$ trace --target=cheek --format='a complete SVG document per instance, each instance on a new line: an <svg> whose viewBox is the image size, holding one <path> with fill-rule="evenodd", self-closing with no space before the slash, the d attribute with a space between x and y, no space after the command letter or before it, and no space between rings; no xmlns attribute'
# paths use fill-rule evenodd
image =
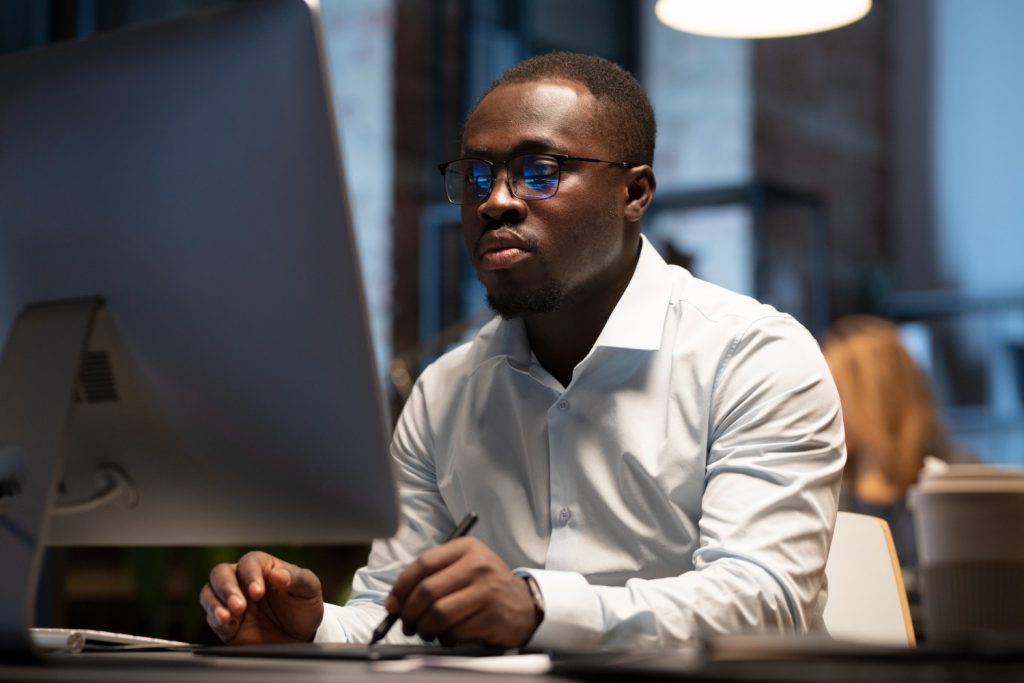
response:
<svg viewBox="0 0 1024 683"><path fill-rule="evenodd" d="M480 231L476 214L476 210L474 205L463 205L460 207L461 223L463 240L470 255L472 257L476 242L480 235Z"/></svg>
<svg viewBox="0 0 1024 683"><path fill-rule="evenodd" d="M571 233L577 237L587 237L601 239L597 232L607 232L608 227L622 223L617 217L618 209L613 188L598 175L575 177L568 181L564 180L555 199L562 198L557 207L557 215L550 218L565 227L563 232Z"/></svg>
<svg viewBox="0 0 1024 683"><path fill-rule="evenodd" d="M577 210L572 214L567 216L564 225L565 239L564 244L569 248L587 255L590 262L596 267L601 267L611 261L615 260L620 249L623 235L621 213L610 197L602 196L589 198L577 204Z"/></svg>

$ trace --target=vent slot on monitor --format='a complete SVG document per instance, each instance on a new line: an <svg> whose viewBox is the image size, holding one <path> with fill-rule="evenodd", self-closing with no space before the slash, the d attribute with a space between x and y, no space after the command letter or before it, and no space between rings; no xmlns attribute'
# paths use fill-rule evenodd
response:
<svg viewBox="0 0 1024 683"><path fill-rule="evenodd" d="M118 400L118 393L109 356L106 351L86 351L83 355L78 384L75 397L77 402L97 403L106 402L113 402Z"/></svg>

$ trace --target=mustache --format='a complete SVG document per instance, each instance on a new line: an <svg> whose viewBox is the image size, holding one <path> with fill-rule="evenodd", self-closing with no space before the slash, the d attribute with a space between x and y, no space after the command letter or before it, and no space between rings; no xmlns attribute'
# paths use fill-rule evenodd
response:
<svg viewBox="0 0 1024 683"><path fill-rule="evenodd" d="M527 246L532 249L537 247L539 243L536 237L527 232L522 229L522 224L505 221L492 221L485 225L483 230L478 238L477 242L487 234L502 230L512 234L515 238L521 241Z"/></svg>

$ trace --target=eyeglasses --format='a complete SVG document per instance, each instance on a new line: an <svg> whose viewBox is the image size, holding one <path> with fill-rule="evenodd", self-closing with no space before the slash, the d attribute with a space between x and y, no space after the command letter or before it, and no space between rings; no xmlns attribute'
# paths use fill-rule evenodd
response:
<svg viewBox="0 0 1024 683"><path fill-rule="evenodd" d="M635 164L557 154L522 154L502 162L506 172L506 183L512 195L522 200L541 200L553 197L558 190L562 168L567 161L576 161L607 164L627 169ZM448 201L456 205L478 203L488 199L496 178L496 163L478 158L462 158L437 165L444 178L445 189Z"/></svg>

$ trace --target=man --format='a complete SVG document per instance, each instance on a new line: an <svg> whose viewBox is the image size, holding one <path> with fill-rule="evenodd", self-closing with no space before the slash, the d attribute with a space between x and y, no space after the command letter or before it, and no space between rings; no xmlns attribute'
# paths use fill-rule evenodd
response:
<svg viewBox="0 0 1024 683"><path fill-rule="evenodd" d="M392 447L403 521L395 538L375 542L367 566L356 575L349 605L324 607L315 575L259 552L214 569L201 597L211 627L228 643L318 639L365 642L386 613L400 614L404 636L511 647L573 648L675 644L713 633L806 631L818 627L824 602L823 574L845 454L838 398L816 343L792 318L666 265L640 233L640 221L654 194L654 116L643 90L627 72L600 58L558 52L527 60L500 77L471 112L464 129L461 159L441 165L449 200L461 205L465 241L492 307L499 315L472 342L445 355L422 374L395 430ZM441 543L468 510L481 518L471 537Z"/></svg>

